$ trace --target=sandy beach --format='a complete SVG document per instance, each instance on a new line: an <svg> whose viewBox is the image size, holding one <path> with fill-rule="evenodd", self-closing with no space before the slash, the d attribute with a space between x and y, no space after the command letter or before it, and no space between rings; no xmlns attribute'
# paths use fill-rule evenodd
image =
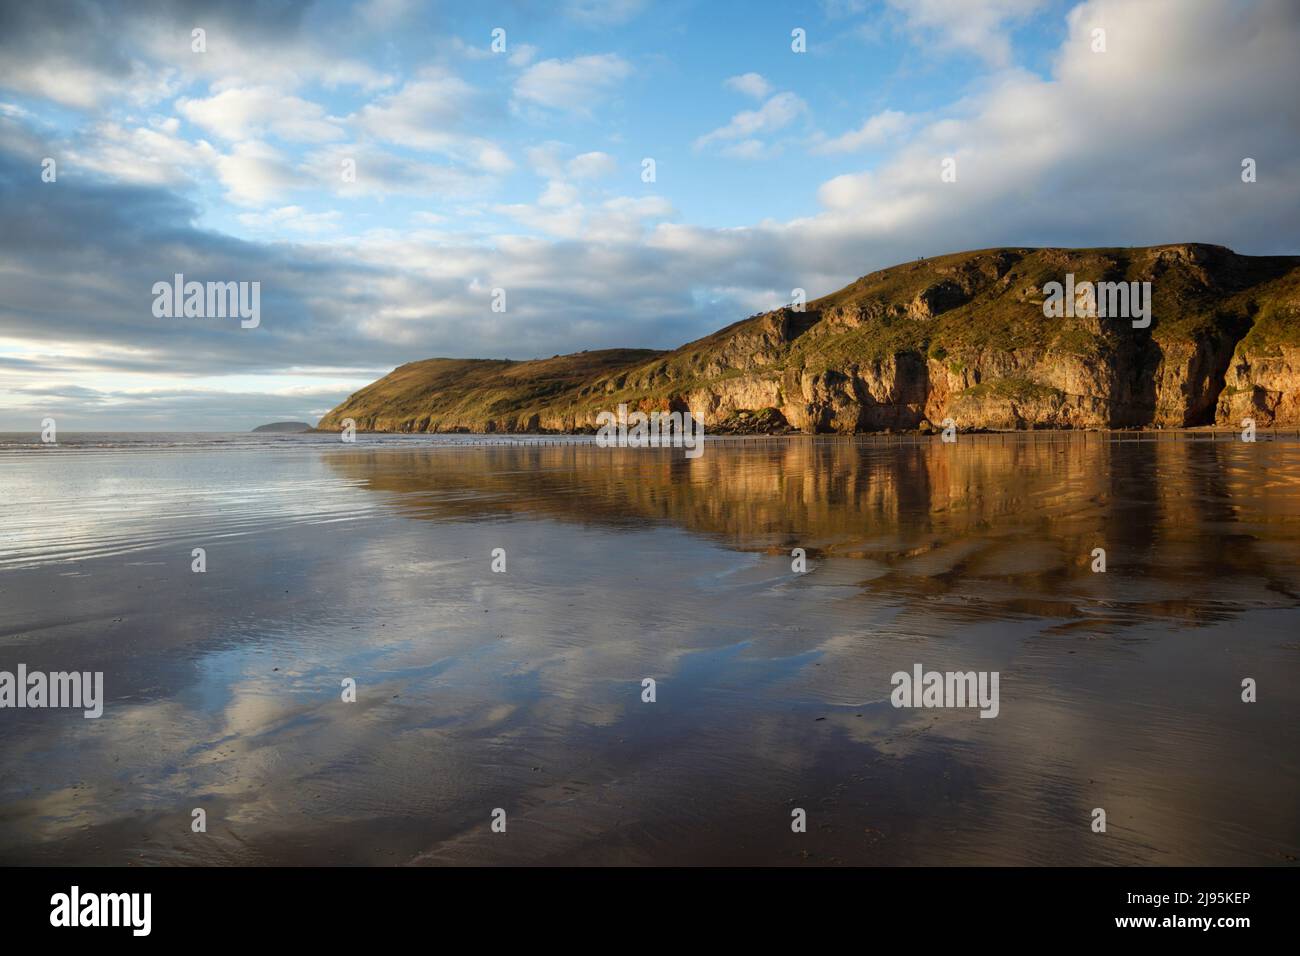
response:
<svg viewBox="0 0 1300 956"><path fill-rule="evenodd" d="M110 440L0 451L7 479L0 553L0 667L104 672L104 716L61 710L6 710L0 723L0 862L50 864L1016 864L1283 864L1300 855L1296 717L1300 716L1300 444L1058 441L898 445L800 440L710 446L698 461L672 451L540 445L507 447L367 435L350 447L315 435L229 441L203 435L176 442ZM914 666L1001 672L1000 714L891 706L890 674ZM1108 833L1089 831L1092 808L1107 808ZM1258 703L1240 701L1242 677L1258 680ZM807 811L807 834L791 833L792 809ZM1096 546L1107 548L1107 573L1089 568ZM505 835L489 828L495 808L508 814ZM806 550L807 573L792 571L793 548ZM192 571L192 548L206 550L206 572ZM345 678L356 680L356 703L340 699ZM194 809L205 810L207 833L191 831ZM656 701L642 701L644 678L656 681ZM496 548L507 556L504 574L491 570Z"/></svg>

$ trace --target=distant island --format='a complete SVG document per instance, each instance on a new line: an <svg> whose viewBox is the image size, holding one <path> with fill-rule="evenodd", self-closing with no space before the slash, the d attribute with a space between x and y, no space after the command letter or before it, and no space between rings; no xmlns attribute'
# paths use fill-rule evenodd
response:
<svg viewBox="0 0 1300 956"><path fill-rule="evenodd" d="M256 433L295 433L313 431L313 426L307 423L290 421L282 421L263 425L255 427L252 431Z"/></svg>
<svg viewBox="0 0 1300 956"><path fill-rule="evenodd" d="M404 365L354 394L322 418L317 429L338 431L352 418L359 430L386 432L593 432L597 414L624 404L643 411L688 409L702 415L711 433L857 433L881 431L933 431L952 418L960 429L1237 427L1248 416L1260 427L1300 424L1300 257L1238 255L1226 247L1194 243L1137 248L1001 248L921 259L874 272L823 298L758 314L675 350L611 349L527 361L433 358ZM1120 293L1145 294L1145 318L1100 317L1061 299L1086 283L1104 283L1112 317Z"/></svg>

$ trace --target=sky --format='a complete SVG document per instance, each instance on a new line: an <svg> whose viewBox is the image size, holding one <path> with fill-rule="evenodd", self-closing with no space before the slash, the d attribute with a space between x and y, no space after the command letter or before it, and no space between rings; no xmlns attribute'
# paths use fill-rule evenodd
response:
<svg viewBox="0 0 1300 956"><path fill-rule="evenodd" d="M0 0L0 430L35 432L52 416L61 431L244 430L275 420L315 420L355 390L405 362L436 356L524 359L608 347L671 348L805 293L811 300L873 270L919 257L993 246L1126 246L1193 241L1221 244L1247 254L1300 254L1300 6L1295 0L826 0L806 3L715 0L595 0L419 2ZM154 286L180 273L190 282L259 282L260 320L156 315ZM1255 182L1242 182L1242 161L1254 159Z"/></svg>

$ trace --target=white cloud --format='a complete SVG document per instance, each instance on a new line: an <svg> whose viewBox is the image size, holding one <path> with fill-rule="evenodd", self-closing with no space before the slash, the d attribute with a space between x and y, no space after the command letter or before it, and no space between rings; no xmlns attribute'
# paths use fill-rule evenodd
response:
<svg viewBox="0 0 1300 956"><path fill-rule="evenodd" d="M125 71L109 71L96 62L56 54L43 57L28 56L25 52L10 56L10 51L0 51L0 86L83 110L91 110L112 99L125 99L137 105L146 106L159 102L174 93L178 85L175 70L153 68L141 61L133 61Z"/></svg>
<svg viewBox="0 0 1300 956"><path fill-rule="evenodd" d="M464 112L472 108L478 91L457 76L439 68L426 68L395 92L383 95L361 109L355 117L358 126L378 138L417 148L442 150L450 138L447 127L459 126Z"/></svg>
<svg viewBox="0 0 1300 956"><path fill-rule="evenodd" d="M309 213L301 207L294 205L258 213L246 213L239 216L239 221L246 226L257 231L275 231L288 230L301 233L316 234L338 230L341 213L333 210L317 213Z"/></svg>
<svg viewBox="0 0 1300 956"><path fill-rule="evenodd" d="M1045 0L889 0L892 7L902 14L909 29L927 38L933 38L940 49L970 52L993 64L1004 65L1009 61L1011 48L1008 33L1011 24L1027 17L1043 7Z"/></svg>
<svg viewBox="0 0 1300 956"><path fill-rule="evenodd" d="M563 154L569 151L569 147L562 142L551 141L535 146L525 148L525 156L537 175L546 178L562 178L567 174Z"/></svg>
<svg viewBox="0 0 1300 956"><path fill-rule="evenodd" d="M188 186L198 181L216 166L220 154L205 140L190 142L175 135L179 125L174 119L157 118L152 128L123 126L117 123L106 122L95 125L69 152L68 158L74 167L78 165L91 169L119 181L170 186Z"/></svg>
<svg viewBox="0 0 1300 956"><path fill-rule="evenodd" d="M601 178L611 175L617 170L617 164L613 157L606 153L598 151L594 151L575 156L567 165L567 172L572 179L585 180Z"/></svg>
<svg viewBox="0 0 1300 956"><path fill-rule="evenodd" d="M608 97L618 85L631 74L632 68L623 58L613 53L577 57L569 60L548 59L531 66L519 78L513 87L516 100L543 107L586 115L590 115L595 106Z"/></svg>
<svg viewBox="0 0 1300 956"><path fill-rule="evenodd" d="M305 186L301 176L284 156L272 147L263 142L252 140L235 144L232 154L220 156L216 162L218 176L227 191L227 198L239 205L261 205L280 199L287 191Z"/></svg>
<svg viewBox="0 0 1300 956"><path fill-rule="evenodd" d="M479 99L478 91L460 78L440 68L426 68L414 79L393 93L383 95L360 110L352 119L358 129L378 139L416 149L438 153L490 173L499 174L510 171L515 165L502 147L484 138L468 135L457 130L467 116L475 109Z"/></svg>
<svg viewBox="0 0 1300 956"><path fill-rule="evenodd" d="M450 198L470 199L487 194L496 184L494 173L479 165L471 166L428 162L394 154L372 143L352 143L331 146L314 152L306 157L302 165L303 178L314 186L326 189L346 198L379 197L390 195L428 195ZM356 176L352 181L343 180L344 161L348 161Z"/></svg>
<svg viewBox="0 0 1300 956"><path fill-rule="evenodd" d="M549 180L536 204L509 204L496 207L496 211L535 231L564 239L579 239L589 242L623 242L634 243L644 237L647 226L654 222L668 219L676 214L670 202L659 196L626 197L621 196L590 204L581 201L579 191L571 184Z"/></svg>
<svg viewBox="0 0 1300 956"><path fill-rule="evenodd" d="M784 128L807 110L805 102L792 92L783 92L768 99L759 109L742 111L734 115L727 124L698 138L694 143L697 149L719 142L754 140L756 136L775 132ZM749 146L748 150L753 151L755 147Z"/></svg>
<svg viewBox="0 0 1300 956"><path fill-rule="evenodd" d="M138 42L153 62L164 64L181 74L183 80L209 82L213 90L252 85L259 85L290 92L316 81L328 89L351 87L371 93L391 86L394 78L362 61L345 56L301 36L257 32L241 20L234 28L223 28L218 24L209 24L206 54L191 53L190 25L183 22L163 29L151 22L138 28ZM129 32L118 27L117 36L127 36Z"/></svg>
<svg viewBox="0 0 1300 956"><path fill-rule="evenodd" d="M771 93L772 87L766 79L756 72L749 72L744 74L730 77L723 83L726 87L743 95L760 100L766 97Z"/></svg>
<svg viewBox="0 0 1300 956"><path fill-rule="evenodd" d="M868 118L858 129L847 132L838 137L826 140L814 146L813 152L823 154L843 153L852 152L866 148L887 146L901 138L912 125L912 119L900 111L886 110Z"/></svg>
<svg viewBox="0 0 1300 956"><path fill-rule="evenodd" d="M268 86L228 88L207 99L180 99L175 106L189 121L227 140L261 139L271 135L288 141L319 142L342 138L343 132L338 121L328 117L321 105L290 95L284 95Z"/></svg>
<svg viewBox="0 0 1300 956"><path fill-rule="evenodd" d="M526 66L533 61L538 51L537 46L526 44L522 44L512 45L507 51L509 65L521 68Z"/></svg>
<svg viewBox="0 0 1300 956"><path fill-rule="evenodd" d="M537 202L539 206L550 207L569 207L577 202L579 194L577 188L571 184L552 180L548 182Z"/></svg>

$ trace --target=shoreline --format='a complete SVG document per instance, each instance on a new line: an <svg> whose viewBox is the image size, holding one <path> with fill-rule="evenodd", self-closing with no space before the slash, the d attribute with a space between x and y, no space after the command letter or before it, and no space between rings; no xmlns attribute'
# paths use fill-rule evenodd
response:
<svg viewBox="0 0 1300 956"><path fill-rule="evenodd" d="M1187 435L1198 436L1224 434L1238 435L1244 430L1239 426L1208 425L1163 428L1144 426L1108 428L1035 428L1013 429L974 428L967 430L957 429L960 436L1018 436L1043 434L1056 435ZM807 432L796 430L762 431L727 431L709 430L706 423L704 437L735 439L768 439L773 438L818 439L940 438L941 430L905 429L889 429L861 432ZM357 435L393 435L458 436L480 438L587 438L596 436L596 430L584 431L477 431L461 430L439 431L365 430L357 429ZM1256 434L1278 437L1293 436L1300 439L1300 423L1293 424L1256 426ZM308 431L294 434L340 434L342 430L313 428Z"/></svg>

